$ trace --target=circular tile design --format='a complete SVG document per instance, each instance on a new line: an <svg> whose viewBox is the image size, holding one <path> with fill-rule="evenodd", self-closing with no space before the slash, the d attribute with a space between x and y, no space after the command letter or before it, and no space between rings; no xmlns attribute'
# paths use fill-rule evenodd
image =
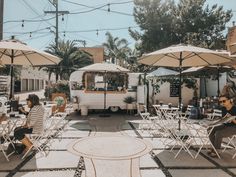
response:
<svg viewBox="0 0 236 177"><path fill-rule="evenodd" d="M123 136L92 136L94 137L89 137L83 138L72 143L68 146L68 151L74 154L85 157L95 159L125 160L126 159L136 158L144 155L151 151L152 147L150 143L146 141L141 139Z"/></svg>

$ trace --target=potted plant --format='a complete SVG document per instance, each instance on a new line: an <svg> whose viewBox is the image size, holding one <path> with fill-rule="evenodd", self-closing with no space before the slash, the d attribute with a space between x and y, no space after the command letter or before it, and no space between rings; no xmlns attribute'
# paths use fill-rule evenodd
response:
<svg viewBox="0 0 236 177"><path fill-rule="evenodd" d="M128 97L125 97L123 101L127 104L127 109L133 109L133 102L137 101L136 100L135 98L131 96L126 96Z"/></svg>

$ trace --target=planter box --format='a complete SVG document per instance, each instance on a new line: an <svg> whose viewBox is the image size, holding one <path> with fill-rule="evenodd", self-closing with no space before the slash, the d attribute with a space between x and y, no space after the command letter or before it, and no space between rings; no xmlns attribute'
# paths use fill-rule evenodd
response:
<svg viewBox="0 0 236 177"><path fill-rule="evenodd" d="M132 110L134 108L133 105L134 104L127 104L127 110Z"/></svg>

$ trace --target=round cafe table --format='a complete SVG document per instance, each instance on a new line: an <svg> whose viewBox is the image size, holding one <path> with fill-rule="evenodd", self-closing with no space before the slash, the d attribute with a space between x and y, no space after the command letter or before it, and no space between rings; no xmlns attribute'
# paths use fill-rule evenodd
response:
<svg viewBox="0 0 236 177"><path fill-rule="evenodd" d="M136 138L124 136L95 136L83 138L72 143L68 147L68 151L76 155L84 157L86 177L130 177L141 177L139 167L139 158L144 155L151 151L152 147L150 143L144 140Z"/></svg>

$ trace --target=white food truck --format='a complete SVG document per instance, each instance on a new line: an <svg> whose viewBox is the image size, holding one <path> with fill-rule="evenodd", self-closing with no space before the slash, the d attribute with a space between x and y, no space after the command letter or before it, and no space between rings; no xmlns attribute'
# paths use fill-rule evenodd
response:
<svg viewBox="0 0 236 177"><path fill-rule="evenodd" d="M130 96L136 99L138 103L144 103L144 86L138 86L139 78L142 73L129 73L128 70L117 65L105 63L96 63L80 69L73 72L70 76L70 93L71 99L78 103L74 106L74 110L91 109L109 109L114 112L118 111L120 109L126 109L126 103L123 101L125 97ZM135 104L134 107L135 110Z"/></svg>

